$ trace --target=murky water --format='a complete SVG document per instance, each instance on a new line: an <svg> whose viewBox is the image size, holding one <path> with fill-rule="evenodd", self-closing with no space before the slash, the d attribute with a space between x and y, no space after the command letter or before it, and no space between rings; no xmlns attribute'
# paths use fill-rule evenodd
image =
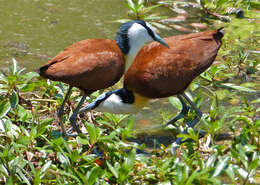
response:
<svg viewBox="0 0 260 185"><path fill-rule="evenodd" d="M119 23L112 22L118 19L127 18L127 8L121 0L106 1L102 0L54 0L0 0L0 5L1 9L0 16L1 23L0 30L0 65L3 66L7 61L11 61L11 58L15 57L18 61L20 66L25 67L29 70L33 70L43 64L51 57L55 56L58 52L62 50L67 46L77 41L89 38L109 38L113 39L117 30Z"/></svg>

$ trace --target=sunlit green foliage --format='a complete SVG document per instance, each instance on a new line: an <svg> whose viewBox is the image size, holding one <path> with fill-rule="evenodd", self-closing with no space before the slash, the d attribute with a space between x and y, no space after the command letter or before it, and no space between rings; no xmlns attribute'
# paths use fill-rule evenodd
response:
<svg viewBox="0 0 260 185"><path fill-rule="evenodd" d="M205 184L260 184L260 107L260 72L259 49L259 20L255 19L258 15L254 14L255 8L259 5L258 1L244 1L215 0L205 2L206 7L213 11L224 14L229 6L244 9L246 18L240 18L230 15L232 19L226 23L203 14L202 9L199 15L206 17L204 21L218 28L225 25L226 31L222 47L214 64L190 85L189 94L198 107L202 107L208 104L197 130L189 130L188 134L176 136L186 138L188 142L183 143L174 155L170 153L171 145L157 144L149 148L142 144L128 142L136 136L133 127L135 120L132 116L94 113L95 123L85 116L81 117L82 129L85 128L88 135L74 138L62 138L56 120L55 115L64 95L65 86L60 83L41 79L36 72L26 72L18 67L15 58L9 71L0 72L0 180L1 184L119 184L174 184L178 185ZM148 1L136 1L128 0L127 5L136 17L148 20L152 16L150 10L156 11L157 5L155 0L147 7ZM66 120L79 96L78 91L74 90L71 101L66 107ZM180 126L194 118L192 110L185 118L180 120L174 128L166 128L177 132ZM172 97L168 101L180 111L181 107L177 98ZM163 112L162 116L165 121L171 118L170 113ZM159 1L160 5L172 4L176 1ZM154 17L150 20L161 20L166 17ZM199 135L199 131L205 131L203 138ZM91 96L97 97L98 92ZM149 138L149 132L144 136ZM220 138L225 136L226 141ZM135 140L141 141L141 137Z"/></svg>

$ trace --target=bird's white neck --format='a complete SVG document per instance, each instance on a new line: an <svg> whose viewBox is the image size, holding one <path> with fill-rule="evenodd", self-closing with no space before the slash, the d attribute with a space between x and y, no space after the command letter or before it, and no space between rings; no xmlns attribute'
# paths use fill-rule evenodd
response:
<svg viewBox="0 0 260 185"><path fill-rule="evenodd" d="M122 89L117 90L116 94L115 92L110 95L105 99L100 102L98 106L95 107L95 110L103 112L107 112L117 114L133 114L138 112L141 111L144 106L148 104L149 98L145 97L134 92L132 92L133 100L129 99L129 95L126 94L130 92L131 91L124 91L123 87ZM121 92L121 93L118 92L122 91Z"/></svg>
<svg viewBox="0 0 260 185"><path fill-rule="evenodd" d="M141 42L137 43L139 42L136 43L132 46L131 47L128 54L125 57L125 72L127 71L132 64L134 60L136 57L136 56L141 48L142 48L144 44L145 43Z"/></svg>

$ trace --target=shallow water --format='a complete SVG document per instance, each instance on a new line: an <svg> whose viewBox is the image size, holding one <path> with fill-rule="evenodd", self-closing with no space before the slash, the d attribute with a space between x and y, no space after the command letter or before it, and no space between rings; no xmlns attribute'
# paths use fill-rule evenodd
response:
<svg viewBox="0 0 260 185"><path fill-rule="evenodd" d="M1 7L0 20L1 18L0 35L0 66L6 66L6 61L11 61L11 58L15 57L19 63L19 66L26 67L28 72L37 68L66 47L74 42L88 38L108 38L113 39L117 30L119 23L112 22L118 19L127 18L127 8L121 0L106 1L100 0L55 0L57 1L49 0L0 0Z"/></svg>

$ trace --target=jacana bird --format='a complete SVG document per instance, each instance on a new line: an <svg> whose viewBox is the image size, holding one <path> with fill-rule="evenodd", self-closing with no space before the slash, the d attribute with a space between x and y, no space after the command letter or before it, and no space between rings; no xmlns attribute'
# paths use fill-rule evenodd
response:
<svg viewBox="0 0 260 185"><path fill-rule="evenodd" d="M79 111L82 112L94 109L98 111L114 113L127 114L135 113L142 109L145 106L149 99L169 97L170 96L177 95L181 102L183 107L181 113L177 116L170 120L167 124L171 124L179 119L188 112L188 107L185 102L184 99L188 102L195 111L197 116L188 126L193 128L199 120L202 114L200 110L196 106L185 94L184 92L191 82L211 65L216 57L219 49L222 43L221 40L224 35L223 28L216 30L169 37L163 39L169 46L169 48L164 47L154 42L149 44L141 49L136 57L134 62L124 76L124 88L102 94L93 102ZM180 138L176 140L176 144L180 144L183 140ZM187 129L183 132L186 133Z"/></svg>
<svg viewBox="0 0 260 185"><path fill-rule="evenodd" d="M165 46L169 47L154 30L154 29L150 24L140 20L134 20L121 25L117 33L115 40L105 39L88 39L77 42L66 48L66 49L50 60L38 70L40 75L40 76L56 81L60 81L69 84L69 88L58 112L58 116L63 134L66 134L63 124L64 105L71 93L72 87L76 87L83 91L84 93L74 112L70 118L70 121L73 129L79 133L81 132L75 123L77 114L86 97L97 90L104 89L113 85L118 82L123 74L130 66L138 52L143 46L145 44L150 41L156 41Z"/></svg>

